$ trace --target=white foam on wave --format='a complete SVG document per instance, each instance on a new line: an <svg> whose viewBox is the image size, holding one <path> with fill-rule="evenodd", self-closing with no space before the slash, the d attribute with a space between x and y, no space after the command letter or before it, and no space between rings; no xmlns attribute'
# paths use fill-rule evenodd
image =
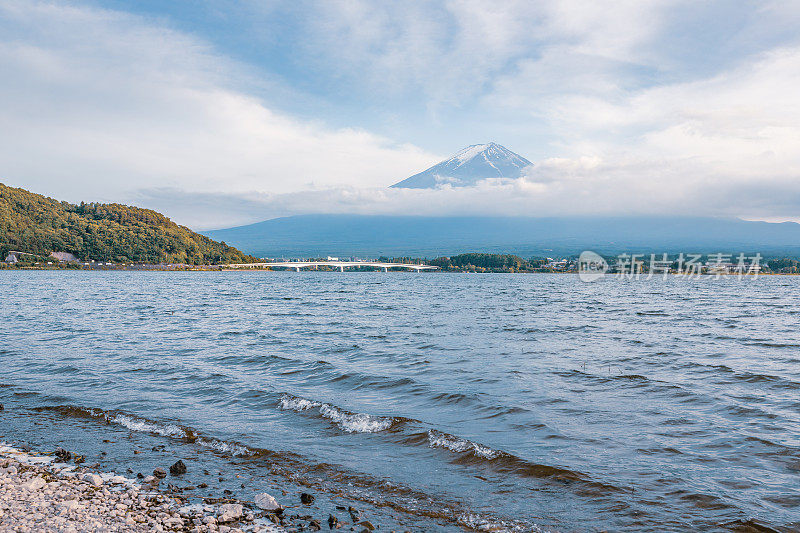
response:
<svg viewBox="0 0 800 533"><path fill-rule="evenodd" d="M155 433L163 436L179 438L186 438L188 435L184 429L172 424L159 424L121 414L106 418L112 422L120 425L134 431Z"/></svg>
<svg viewBox="0 0 800 533"><path fill-rule="evenodd" d="M19 462L24 464L39 465L50 464L54 463L54 457L46 456L37 456L16 448L4 442L0 442L0 455L5 455L12 456Z"/></svg>
<svg viewBox="0 0 800 533"><path fill-rule="evenodd" d="M256 455L254 451L242 445L225 441L221 441L216 439L207 439L201 438L196 441L201 445L224 453L228 453L234 456L249 456Z"/></svg>
<svg viewBox="0 0 800 533"><path fill-rule="evenodd" d="M283 395L280 402L281 409L288 410L302 411L322 406L322 403L288 395Z"/></svg>
<svg viewBox="0 0 800 533"><path fill-rule="evenodd" d="M321 416L333 422L343 430L349 433L370 433L382 431L390 428L396 420L392 418L376 416L365 413L350 413L330 404L305 399L286 394L282 397L279 404L280 408L285 410L304 411L317 408Z"/></svg>
<svg viewBox="0 0 800 533"><path fill-rule="evenodd" d="M434 430L428 430L428 439L430 447L444 448L456 452L470 452L477 456L489 459L494 459L502 455L502 452L493 449L487 446Z"/></svg>
<svg viewBox="0 0 800 533"><path fill-rule="evenodd" d="M245 446L239 444L213 439L198 437L191 432L174 424L161 424L122 414L117 414L112 416L106 416L106 420L120 425L134 431L152 433L168 437L186 439L190 438L199 445L236 456L249 456L255 453Z"/></svg>
<svg viewBox="0 0 800 533"><path fill-rule="evenodd" d="M348 413L328 404L322 404L319 409L322 416L333 421L343 429L348 432L369 433L382 431L390 428L394 420L386 417L379 417L363 413Z"/></svg>
<svg viewBox="0 0 800 533"><path fill-rule="evenodd" d="M545 533L538 525L532 524L522 524L512 523L501 520L494 519L471 513L465 513L456 517L457 522L468 528L477 531L499 533L509 533L526 532Z"/></svg>

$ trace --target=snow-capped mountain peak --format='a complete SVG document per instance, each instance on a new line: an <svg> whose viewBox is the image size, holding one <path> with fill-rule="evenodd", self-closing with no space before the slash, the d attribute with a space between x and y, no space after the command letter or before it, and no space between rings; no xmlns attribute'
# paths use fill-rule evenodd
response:
<svg viewBox="0 0 800 533"><path fill-rule="evenodd" d="M520 177L524 168L533 165L530 161L494 142L472 145L463 149L450 158L424 171L391 186L397 188L434 188L446 184L458 187L475 185L481 180L493 178L515 179Z"/></svg>

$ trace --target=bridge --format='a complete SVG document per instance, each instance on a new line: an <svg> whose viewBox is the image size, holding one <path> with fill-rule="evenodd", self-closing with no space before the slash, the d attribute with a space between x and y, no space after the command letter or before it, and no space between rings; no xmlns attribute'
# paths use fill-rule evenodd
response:
<svg viewBox="0 0 800 533"><path fill-rule="evenodd" d="M435 270L439 268L435 266L418 264L361 261L290 261L288 262L270 262L256 263L230 264L225 266L233 268L253 268L262 267L294 269L298 272L302 269L307 268L316 268L322 266L337 268L343 273L345 268L362 267L369 267L378 268L386 272L391 268L397 268L416 271L418 273L423 270Z"/></svg>

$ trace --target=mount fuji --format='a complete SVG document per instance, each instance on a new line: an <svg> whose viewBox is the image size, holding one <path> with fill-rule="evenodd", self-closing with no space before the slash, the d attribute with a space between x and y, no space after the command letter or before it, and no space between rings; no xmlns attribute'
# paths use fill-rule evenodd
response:
<svg viewBox="0 0 800 533"><path fill-rule="evenodd" d="M409 188L426 189L449 184L455 187L463 187L476 185L481 180L492 178L516 179L520 177L524 168L533 165L528 160L500 145L492 142L485 144L478 144L470 146L460 151L451 158L397 183L390 187L397 188Z"/></svg>

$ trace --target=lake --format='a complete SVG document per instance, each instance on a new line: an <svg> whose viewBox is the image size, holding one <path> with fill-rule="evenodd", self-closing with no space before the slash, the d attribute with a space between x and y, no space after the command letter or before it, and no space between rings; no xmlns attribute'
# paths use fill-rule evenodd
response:
<svg viewBox="0 0 800 533"><path fill-rule="evenodd" d="M575 275L508 274L265 272L130 272L2 271L0 277L3 299L0 334L1 440L49 451L59 445L87 453L87 460L109 470L145 473L183 457L194 484L205 479L205 495L227 490L245 500L266 489L289 501L297 490L314 490L320 506L356 501L387 526L418 531L461 531L465 528L518 531L647 531L800 529L800 294L797 277L616 280L582 284Z"/></svg>

